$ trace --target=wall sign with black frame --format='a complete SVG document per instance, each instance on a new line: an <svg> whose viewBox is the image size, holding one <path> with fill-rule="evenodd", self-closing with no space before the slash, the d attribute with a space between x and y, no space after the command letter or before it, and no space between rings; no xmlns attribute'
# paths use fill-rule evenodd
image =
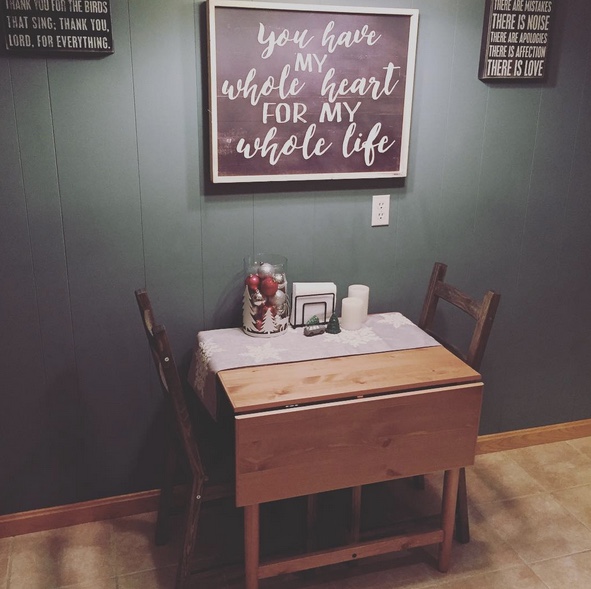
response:
<svg viewBox="0 0 591 589"><path fill-rule="evenodd" d="M114 53L110 6L110 0L0 0L0 14L6 50L12 53L49 55L58 53L99 55Z"/></svg>
<svg viewBox="0 0 591 589"><path fill-rule="evenodd" d="M211 130L211 169L213 182L232 182L395 177L406 176L418 21L418 11L410 9L349 8L214 0L208 0L210 118Z"/></svg>
<svg viewBox="0 0 591 589"><path fill-rule="evenodd" d="M486 0L485 14L480 59L479 76L480 80L509 80L513 79L526 80L543 80L546 76L550 30L553 19L554 0Z"/></svg>

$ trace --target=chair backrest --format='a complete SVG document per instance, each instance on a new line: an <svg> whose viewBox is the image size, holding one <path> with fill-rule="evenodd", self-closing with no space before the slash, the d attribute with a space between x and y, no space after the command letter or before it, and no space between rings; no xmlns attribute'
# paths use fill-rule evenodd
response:
<svg viewBox="0 0 591 589"><path fill-rule="evenodd" d="M166 331L164 326L156 324L155 317L149 297L145 289L138 289L135 293L144 328L161 386L166 399L171 405L178 434L189 462L190 467L194 474L205 475L195 436L194 427L190 418L181 381Z"/></svg>
<svg viewBox="0 0 591 589"><path fill-rule="evenodd" d="M475 299L453 286L444 281L447 269L445 264L437 262L434 266L418 325L424 330L461 358L475 370L479 370L491 330L500 299L500 294L490 290L485 293L482 299ZM443 300L469 315L475 322L467 351L462 351L440 334L434 332L434 323L437 307L440 300Z"/></svg>

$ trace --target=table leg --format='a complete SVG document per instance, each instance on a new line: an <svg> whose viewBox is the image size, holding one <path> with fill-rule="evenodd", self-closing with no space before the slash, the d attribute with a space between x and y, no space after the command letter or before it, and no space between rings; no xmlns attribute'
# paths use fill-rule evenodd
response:
<svg viewBox="0 0 591 589"><path fill-rule="evenodd" d="M258 580L258 576L260 544L259 509L259 504L245 506L244 511L244 538L245 560L245 585L246 589L258 589L259 585Z"/></svg>
<svg viewBox="0 0 591 589"><path fill-rule="evenodd" d="M439 545L438 566L439 571L445 572L449 569L451 558L451 553L454 529L459 475L459 469L446 470L444 476L444 480L442 504L442 527L444 534L443 542Z"/></svg>

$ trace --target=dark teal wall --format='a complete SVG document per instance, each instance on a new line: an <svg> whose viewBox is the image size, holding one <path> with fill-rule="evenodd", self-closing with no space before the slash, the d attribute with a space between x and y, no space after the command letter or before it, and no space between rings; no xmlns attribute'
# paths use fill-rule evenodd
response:
<svg viewBox="0 0 591 589"><path fill-rule="evenodd" d="M350 282L371 285L371 311L400 310L416 321L433 261L448 262L450 279L476 294L493 287L503 295L483 369L487 386L481 432L490 433L591 417L591 263L591 35L591 4L586 0L559 0L549 79L544 83L485 84L477 79L484 0L373 1L373 5L414 7L421 10L408 178L404 181L286 183L213 187L208 181L202 11L188 0L113 0L115 54L101 59L18 58L0 54L0 383L0 514L156 487L160 438L159 399L133 296L134 289L147 285L161 321L169 328L183 371L197 330L240 324L239 277L243 255L262 249L287 255L290 281L335 280L342 294ZM392 194L390 227L370 228L371 194Z"/></svg>

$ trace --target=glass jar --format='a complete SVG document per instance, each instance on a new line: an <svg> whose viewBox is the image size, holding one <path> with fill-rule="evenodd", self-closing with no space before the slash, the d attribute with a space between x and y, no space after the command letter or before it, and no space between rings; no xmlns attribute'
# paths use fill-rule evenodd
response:
<svg viewBox="0 0 591 589"><path fill-rule="evenodd" d="M289 300L287 289L286 269L287 259L279 255L259 253L253 256L248 256L244 258L245 285L243 299L243 331L250 336L267 337L273 337L285 333L289 324Z"/></svg>

